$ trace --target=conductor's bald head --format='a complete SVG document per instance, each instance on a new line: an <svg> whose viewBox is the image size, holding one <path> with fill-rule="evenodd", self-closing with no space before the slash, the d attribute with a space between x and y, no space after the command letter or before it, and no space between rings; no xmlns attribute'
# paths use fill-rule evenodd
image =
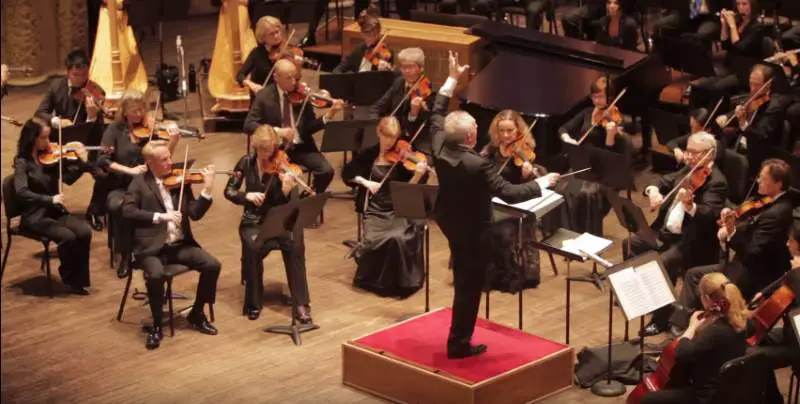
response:
<svg viewBox="0 0 800 404"><path fill-rule="evenodd" d="M297 66L292 61L285 59L280 59L275 64L274 78L279 88L284 91L290 91L294 89L297 81Z"/></svg>

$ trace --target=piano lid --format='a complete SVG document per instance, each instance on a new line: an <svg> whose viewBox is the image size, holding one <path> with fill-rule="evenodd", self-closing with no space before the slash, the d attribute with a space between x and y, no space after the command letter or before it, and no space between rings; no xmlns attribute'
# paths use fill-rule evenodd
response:
<svg viewBox="0 0 800 404"><path fill-rule="evenodd" d="M590 86L593 81L604 74L601 70L594 69L566 63L552 58L511 52L500 52L487 66L470 81L469 86L460 93L461 98L485 108L495 110L512 109L529 116L542 115L560 115L565 114L587 98Z"/></svg>

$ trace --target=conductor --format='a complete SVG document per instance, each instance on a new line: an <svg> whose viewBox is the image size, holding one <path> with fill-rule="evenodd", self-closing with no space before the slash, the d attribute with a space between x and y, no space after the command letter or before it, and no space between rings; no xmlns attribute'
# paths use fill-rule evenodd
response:
<svg viewBox="0 0 800 404"><path fill-rule="evenodd" d="M482 288L491 251L493 214L491 199L496 196L512 204L541 196L541 189L551 186L559 179L559 174L549 174L532 181L516 185L507 182L497 173L497 169L491 161L482 157L473 150L477 139L477 125L475 119L464 111L452 111L445 117L447 107L460 75L470 67L458 65L458 53L449 52L449 77L437 95L430 119L436 170L439 180L439 189L435 211L435 219L448 241L452 256L455 294L452 309L451 326L447 343L447 355L449 359L465 358L478 355L486 351L486 345L472 345L471 340L479 307Z"/></svg>

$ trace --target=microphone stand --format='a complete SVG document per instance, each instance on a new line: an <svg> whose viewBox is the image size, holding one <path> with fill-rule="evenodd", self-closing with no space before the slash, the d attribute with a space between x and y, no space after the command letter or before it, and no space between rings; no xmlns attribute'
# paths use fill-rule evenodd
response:
<svg viewBox="0 0 800 404"><path fill-rule="evenodd" d="M614 397L622 395L626 392L625 386L617 380L612 380L611 376L612 372L612 364L613 310L614 295L613 288L610 288L609 293L608 328L607 368L607 372L606 379L596 382L591 388L591 392L597 396L606 397ZM592 253L580 250L590 259L607 269L612 267L614 264Z"/></svg>

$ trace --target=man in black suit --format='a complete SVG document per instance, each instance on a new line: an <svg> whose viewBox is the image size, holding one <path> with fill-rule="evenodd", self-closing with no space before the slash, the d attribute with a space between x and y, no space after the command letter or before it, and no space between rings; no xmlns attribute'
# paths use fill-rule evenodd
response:
<svg viewBox="0 0 800 404"><path fill-rule="evenodd" d="M688 268L716 263L719 259L719 251L716 239L716 221L727 197L728 187L725 177L714 164L716 140L712 134L700 132L689 136L686 149L683 153L687 165L678 171L662 177L657 186L648 186L643 193L649 197L651 208L659 207L659 212L651 227L658 235L659 246L652 246L633 233L630 239L623 242L622 248L625 259L653 250L657 250L672 282L676 282L678 277ZM670 307L665 307L655 312L649 323L642 332L646 336L652 336L667 330L671 311ZM693 192L683 187L694 187L692 177L686 177L696 166L698 174L693 174L697 178L702 178L704 169L711 171ZM671 191L677 186L683 186L677 191Z"/></svg>
<svg viewBox="0 0 800 404"><path fill-rule="evenodd" d="M477 139L477 126L474 119L465 111L454 111L445 116L446 110L459 77L469 66L458 66L457 55L450 52L449 77L436 97L431 116L431 126L434 139L435 167L439 181L439 189L435 211L435 219L448 241L453 261L453 271L455 292L450 332L447 343L447 354L450 359L463 358L481 354L486 350L486 345L473 346L470 341L473 333L486 271L491 251L493 215L491 197L497 196L508 202L515 203L541 196L541 186L551 186L558 178L558 174L551 174L533 181L517 185L505 181L497 172L492 162L482 157L473 150Z"/></svg>
<svg viewBox="0 0 800 404"><path fill-rule="evenodd" d="M324 193L334 176L334 170L322 153L320 153L313 138L314 133L323 129L336 112L342 109L343 102L337 99L323 117L317 119L310 105L306 105L302 112L302 116L297 116L303 107L291 103L289 93L293 92L298 84L296 64L288 60L279 60L275 65L274 82L258 92L245 120L244 131L248 136L252 135L256 128L261 125L267 124L279 129L280 134L285 140L284 148L286 148L291 161L306 167L314 174L314 189L316 193Z"/></svg>
<svg viewBox="0 0 800 404"><path fill-rule="evenodd" d="M398 65L402 75L396 78L392 85L382 97L371 107L370 112L371 117L376 118L387 116L393 112L398 119L404 132L403 139L408 141L415 134L421 125L428 121L434 103L436 90L431 87L430 95L426 98L421 97L416 90L412 94L407 95L417 82L423 83L424 77L425 56L422 48L406 48L399 52L397 56ZM432 157L430 124L420 134L414 142L414 148Z"/></svg>
<svg viewBox="0 0 800 404"><path fill-rule="evenodd" d="M77 49L70 52L66 59L67 76L53 79L34 115L46 121L55 129L85 123L94 123L87 141L88 145L99 145L103 130L103 115L95 99L89 95L85 97L83 102L73 97L74 92L80 94L81 89L89 82L89 57L83 49ZM90 203L86 213L86 218L92 228L98 231L103 229L102 217L105 212L105 202L107 194L105 175L98 167L93 172L95 183ZM54 130L52 136L58 132ZM89 158L94 161L93 156Z"/></svg>
<svg viewBox="0 0 800 404"><path fill-rule="evenodd" d="M187 320L192 326L204 334L217 335L217 330L206 318L203 311L205 303L214 304L217 281L221 267L220 262L202 249L193 237L189 221L182 212L193 220L200 220L211 206L211 191L215 173L212 165L203 171L204 185L200 198L196 200L189 185L184 188L182 206L180 206L180 187L170 190L165 187L163 179L171 174L173 165L169 150L165 143L152 140L141 150L148 168L148 173L136 176L128 187L122 209L123 216L131 221L134 233L134 254L138 265L144 270L149 302L153 319L153 326L146 340L146 348L157 349L162 338L162 313L164 294L164 265L181 264L200 272L195 301Z"/></svg>
<svg viewBox="0 0 800 404"><path fill-rule="evenodd" d="M701 277L707 273L720 271L726 274L740 289L745 299L749 300L761 289L782 276L790 267L791 256L787 246L787 239L792 223L792 214L793 204L787 192L791 183L790 174L792 169L785 161L777 159L769 159L763 162L757 179L759 196L752 200L756 206L737 217L730 209L726 208L719 214L723 225L718 229L717 237L722 245L735 252L735 257L725 264L696 267L687 271L682 292L678 300L679 305L690 310L696 310L702 308L697 288ZM684 310L676 310L669 321L681 329L688 323L688 313Z"/></svg>

